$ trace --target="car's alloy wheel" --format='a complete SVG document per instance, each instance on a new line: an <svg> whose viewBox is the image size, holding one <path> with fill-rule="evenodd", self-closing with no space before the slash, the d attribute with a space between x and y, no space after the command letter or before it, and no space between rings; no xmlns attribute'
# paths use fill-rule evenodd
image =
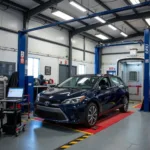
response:
<svg viewBox="0 0 150 150"><path fill-rule="evenodd" d="M96 124L98 116L98 110L96 105L95 104L91 104L88 109L87 120L87 121L89 125L90 126L94 126Z"/></svg>
<svg viewBox="0 0 150 150"><path fill-rule="evenodd" d="M128 109L128 100L126 96L125 96L123 100L124 104L124 110L127 111Z"/></svg>
<svg viewBox="0 0 150 150"><path fill-rule="evenodd" d="M123 112L127 112L128 111L129 101L127 97L125 95L122 100L123 104L123 107L120 108L120 111Z"/></svg>

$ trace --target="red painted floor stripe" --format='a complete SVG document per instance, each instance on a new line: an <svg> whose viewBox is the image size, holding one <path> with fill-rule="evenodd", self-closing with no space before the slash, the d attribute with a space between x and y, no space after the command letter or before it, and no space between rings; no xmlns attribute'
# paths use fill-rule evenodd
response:
<svg viewBox="0 0 150 150"><path fill-rule="evenodd" d="M89 128L81 128L77 130L79 130L93 134L95 134L105 129L118 122L134 113L135 112L128 111L130 112L124 113L115 112L113 115L107 117L102 120L101 119L97 122L96 127L96 129L91 128L87 129Z"/></svg>
<svg viewBox="0 0 150 150"><path fill-rule="evenodd" d="M133 108L139 108L139 110L142 106L141 102L140 104L137 105Z"/></svg>
<svg viewBox="0 0 150 150"><path fill-rule="evenodd" d="M110 113L106 116L102 116L99 120L94 128L86 128L81 126L83 125L74 125L62 124L58 124L68 128L72 128L73 130L77 130L83 132L89 133L91 134L95 134L107 128L120 121L129 116L133 114L135 112L130 111L126 113L120 113L119 111L115 111ZM43 119L36 117L35 116L34 120L41 121L42 123ZM51 125L56 125L52 123Z"/></svg>

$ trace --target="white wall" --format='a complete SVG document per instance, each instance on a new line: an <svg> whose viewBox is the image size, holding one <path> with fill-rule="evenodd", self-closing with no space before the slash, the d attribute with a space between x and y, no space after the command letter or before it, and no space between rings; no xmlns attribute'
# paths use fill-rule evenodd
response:
<svg viewBox="0 0 150 150"><path fill-rule="evenodd" d="M75 47L82 49L83 49L83 43L84 41L82 36L78 35L77 35L73 37L72 42L72 46ZM95 44L95 46L96 46L96 45Z"/></svg>
<svg viewBox="0 0 150 150"><path fill-rule="evenodd" d="M34 36L50 40L51 41L57 42L65 45L69 45L69 38L68 38L69 36L67 30L66 30L59 28L55 27L57 28L48 28L40 30L34 31L29 33L29 35L34 35ZM33 28L38 27L44 25L46 25L38 22L36 21L39 21L34 19L34 21L32 20L30 20L29 24L29 28Z"/></svg>
<svg viewBox="0 0 150 150"><path fill-rule="evenodd" d="M57 27L53 28L50 28L32 32L28 35L30 35L42 38L51 41L56 42L62 44L60 45L31 38L29 38L28 43L29 58L30 57L39 58L40 60L40 73L44 75L44 70L45 66L51 66L52 68L52 75L50 76L44 76L48 79L50 77L54 79L56 83L58 83L59 71L59 66L60 60L63 60L63 64L68 58L68 53L69 49L68 47L69 43L68 36L69 38L68 32L67 30ZM17 52L16 52L18 45L18 38L17 34L8 32L6 31L0 30L0 61L16 62L17 64ZM74 48L73 49L73 65L75 66L79 66L77 65L82 64L86 65L87 74L88 73L94 73L94 54L89 53L85 52L85 60L83 60L83 56L84 54L82 50L84 49L84 40L83 36L78 35L73 37L72 42ZM22 30L23 23L22 25L23 18L21 13L17 11L15 11L11 9L8 9L4 11L0 9L0 27L2 27L10 29L15 31ZM94 47L95 47L97 43L86 38L85 41L85 50L90 52L94 52ZM31 28L43 25L45 23L38 20L32 19L29 23L29 28ZM4 49L6 50L1 50Z"/></svg>
<svg viewBox="0 0 150 150"><path fill-rule="evenodd" d="M13 9L8 9L4 8L4 10L1 10L0 8L0 26L3 27L15 30L21 30L23 26L23 18L21 13L17 11L11 10Z"/></svg>
<svg viewBox="0 0 150 150"><path fill-rule="evenodd" d="M131 57L130 54L130 49L135 48L139 49L137 50L139 51L143 51L143 53L138 53L137 56L139 58L143 58L144 56L144 46L142 45L128 45L124 46L117 46L104 48L102 51L102 66L101 70L102 68L102 72L104 75L107 71L108 69L109 71L109 67L113 67L116 68L117 71L117 61L124 58L128 58ZM124 54L122 53L126 52L129 54ZM107 54L112 54L110 55Z"/></svg>
<svg viewBox="0 0 150 150"><path fill-rule="evenodd" d="M95 42L89 39L86 39L85 42L85 49L91 52L94 52L95 48Z"/></svg>

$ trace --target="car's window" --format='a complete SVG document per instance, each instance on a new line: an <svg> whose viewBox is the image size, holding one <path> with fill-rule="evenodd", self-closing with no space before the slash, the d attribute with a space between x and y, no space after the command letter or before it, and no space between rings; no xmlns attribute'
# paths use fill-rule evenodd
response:
<svg viewBox="0 0 150 150"><path fill-rule="evenodd" d="M111 80L114 86L119 86L120 85L120 81L119 78L115 77L111 77Z"/></svg>
<svg viewBox="0 0 150 150"><path fill-rule="evenodd" d="M98 81L99 77L95 76L74 76L76 77L72 77L68 79L59 85L58 87L65 88L86 88L88 89L93 88L97 81Z"/></svg>
<svg viewBox="0 0 150 150"><path fill-rule="evenodd" d="M113 86L121 86L119 85L125 86L124 82L119 78L117 77L111 77L111 79Z"/></svg>
<svg viewBox="0 0 150 150"><path fill-rule="evenodd" d="M102 78L99 83L99 86L105 86L110 87L110 83L108 78L106 77L104 78Z"/></svg>
<svg viewBox="0 0 150 150"><path fill-rule="evenodd" d="M121 85L125 86L124 82L119 78L118 78L120 85Z"/></svg>

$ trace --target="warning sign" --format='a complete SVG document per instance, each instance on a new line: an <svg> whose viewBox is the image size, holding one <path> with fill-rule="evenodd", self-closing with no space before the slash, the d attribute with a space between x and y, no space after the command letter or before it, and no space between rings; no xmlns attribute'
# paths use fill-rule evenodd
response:
<svg viewBox="0 0 150 150"><path fill-rule="evenodd" d="M24 55L24 51L21 51L20 62L21 64L25 64Z"/></svg>
<svg viewBox="0 0 150 150"><path fill-rule="evenodd" d="M21 58L20 63L23 64L24 64L24 58Z"/></svg>

